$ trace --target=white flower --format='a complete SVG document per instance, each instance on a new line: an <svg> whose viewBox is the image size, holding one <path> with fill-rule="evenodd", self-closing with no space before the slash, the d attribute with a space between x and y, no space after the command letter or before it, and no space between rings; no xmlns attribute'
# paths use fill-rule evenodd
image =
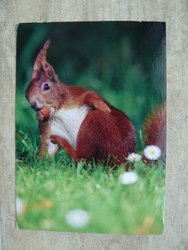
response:
<svg viewBox="0 0 188 250"><path fill-rule="evenodd" d="M144 150L144 154L147 159L152 160L157 160L161 155L161 150L158 146L154 145L148 145L150 146L146 146L146 148Z"/></svg>
<svg viewBox="0 0 188 250"><path fill-rule="evenodd" d="M101 189L101 185L97 183L95 185L96 189Z"/></svg>
<svg viewBox="0 0 188 250"><path fill-rule="evenodd" d="M18 215L22 214L25 210L25 206L26 207L23 201L21 201L23 200L18 197L16 197L16 211L17 215Z"/></svg>
<svg viewBox="0 0 188 250"><path fill-rule="evenodd" d="M134 153L132 153L128 155L127 160L130 160L128 161L133 162L141 160L141 155Z"/></svg>
<svg viewBox="0 0 188 250"><path fill-rule="evenodd" d="M83 227L88 224L88 223L90 219L90 215L84 210L80 209L70 210L65 216L65 219L67 223L68 224L73 227L75 228L79 228Z"/></svg>
<svg viewBox="0 0 188 250"><path fill-rule="evenodd" d="M138 177L138 176L136 172L130 171L131 172L126 172L120 175L120 182L125 185L134 184L136 181L137 183Z"/></svg>

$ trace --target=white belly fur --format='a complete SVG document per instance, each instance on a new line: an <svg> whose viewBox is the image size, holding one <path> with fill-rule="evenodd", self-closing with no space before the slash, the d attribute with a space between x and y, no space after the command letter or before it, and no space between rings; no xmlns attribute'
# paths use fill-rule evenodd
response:
<svg viewBox="0 0 188 250"><path fill-rule="evenodd" d="M57 135L67 140L74 149L76 149L77 145L77 137L80 127L88 112L89 108L87 105L80 106L82 107L68 109L62 108L56 112L50 122L50 125L51 135Z"/></svg>

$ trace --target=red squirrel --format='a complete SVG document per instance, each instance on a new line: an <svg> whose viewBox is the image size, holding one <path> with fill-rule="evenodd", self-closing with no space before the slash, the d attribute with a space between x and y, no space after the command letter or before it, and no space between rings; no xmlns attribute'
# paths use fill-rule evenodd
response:
<svg viewBox="0 0 188 250"><path fill-rule="evenodd" d="M42 158L46 153L50 156L54 155L60 146L66 151L73 160L77 161L84 160L89 161L93 160L97 162L108 161L108 165L118 165L126 162L126 159L129 154L135 151L135 129L129 118L121 111L114 107L103 99L98 93L76 86L70 86L61 82L55 73L54 69L46 60L46 54L50 43L49 39L44 45L37 57L34 64L31 82L26 91L26 97L31 107L36 110L39 122L40 136L40 146L39 153Z"/></svg>

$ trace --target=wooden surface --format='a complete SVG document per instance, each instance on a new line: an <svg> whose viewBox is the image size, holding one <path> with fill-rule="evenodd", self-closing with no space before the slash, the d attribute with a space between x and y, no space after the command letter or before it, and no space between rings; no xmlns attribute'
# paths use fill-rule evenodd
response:
<svg viewBox="0 0 188 250"><path fill-rule="evenodd" d="M78 249L83 250L94 249L109 250L128 249L132 250L137 249L141 250L166 249L188 249L188 162L187 157L188 141L187 137L188 125L188 31L188 0L128 0L59 0L53 1L31 0L0 0L0 249L11 250L37 250ZM82 21L95 21L103 20L148 21L166 21L167 43L167 104L168 108L167 135L167 167L166 184L165 207L165 231L163 235L134 236L120 235L90 234L62 233L19 230L15 229L15 92L16 82L15 78L16 58L16 24L24 22Z"/></svg>

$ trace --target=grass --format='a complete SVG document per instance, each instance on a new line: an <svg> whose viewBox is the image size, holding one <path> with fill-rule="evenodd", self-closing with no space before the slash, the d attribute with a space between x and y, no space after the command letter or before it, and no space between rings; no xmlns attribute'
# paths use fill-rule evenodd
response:
<svg viewBox="0 0 188 250"><path fill-rule="evenodd" d="M37 141L31 140L28 134L18 130L17 135L16 193L24 204L24 211L17 216L17 226L21 229L49 230L56 231L83 232L108 233L145 234L158 234L163 232L163 209L165 169L162 161L155 164L146 165L142 162L136 162L132 168L138 175L138 180L135 184L127 185L123 185L120 181L119 177L124 171L123 166L116 169L110 169L101 165L78 163L73 162L66 154L63 150L60 150L55 158L51 159L40 160L37 155ZM66 223L65 216L69 211L74 209L83 209L89 213L90 217L89 223L84 227L77 229Z"/></svg>

